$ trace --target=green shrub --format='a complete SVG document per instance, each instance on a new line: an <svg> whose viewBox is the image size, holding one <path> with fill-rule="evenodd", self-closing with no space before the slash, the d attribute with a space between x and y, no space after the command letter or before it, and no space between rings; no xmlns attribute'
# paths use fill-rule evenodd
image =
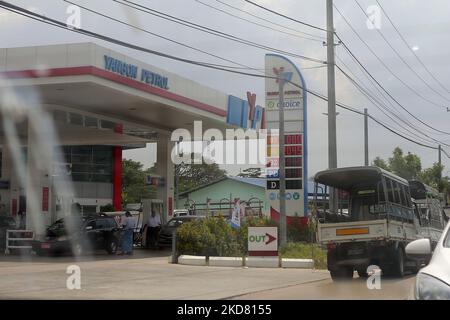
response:
<svg viewBox="0 0 450 320"><path fill-rule="evenodd" d="M208 217L204 219L200 219L181 225L177 230L177 246L178 254L200 255L211 256L245 256L248 251L248 227L257 226L278 226L277 222L268 218L255 218L249 219L241 223L241 228L234 229L221 217ZM286 258L292 258L313 259L317 269L326 269L326 251L316 244L294 241L291 239L309 239L314 229L313 225L296 229L289 230L290 239L288 243L280 249L280 256Z"/></svg>
<svg viewBox="0 0 450 320"><path fill-rule="evenodd" d="M318 245L317 244L294 242L289 242L280 249L280 254L282 258L312 259L314 260L314 264L316 269L327 269L327 252Z"/></svg>
<svg viewBox="0 0 450 320"><path fill-rule="evenodd" d="M208 218L195 220L184 224L177 229L177 249L179 254L205 255L208 256L240 256L243 254L237 242L237 233L225 221L222 217L206 217Z"/></svg>
<svg viewBox="0 0 450 320"><path fill-rule="evenodd" d="M293 220L292 224L289 225L287 231L287 238L289 242L302 242L315 243L315 227L313 224L303 225L301 223L301 219L297 217L296 216Z"/></svg>

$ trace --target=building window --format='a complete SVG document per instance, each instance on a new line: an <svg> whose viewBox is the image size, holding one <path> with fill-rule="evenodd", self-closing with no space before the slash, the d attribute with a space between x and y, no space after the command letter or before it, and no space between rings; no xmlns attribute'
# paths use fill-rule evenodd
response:
<svg viewBox="0 0 450 320"><path fill-rule="evenodd" d="M71 165L71 175L73 181L92 182L103 182L112 183L113 159L112 147L108 146L73 146L65 147L59 148L59 156L54 160L59 161L63 159L66 163Z"/></svg>

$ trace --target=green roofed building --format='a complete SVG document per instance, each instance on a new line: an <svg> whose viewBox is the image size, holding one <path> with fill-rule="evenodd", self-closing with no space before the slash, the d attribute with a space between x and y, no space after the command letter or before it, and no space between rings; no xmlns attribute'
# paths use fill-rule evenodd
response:
<svg viewBox="0 0 450 320"><path fill-rule="evenodd" d="M213 213L221 213L227 216L234 204L234 200L238 198L243 202L247 202L247 208L251 207L254 214L269 215L270 211L269 203L266 198L265 189L266 179L262 178L226 177L216 181L193 189L179 194L178 208L188 208L194 205L198 214L206 213L207 210Z"/></svg>

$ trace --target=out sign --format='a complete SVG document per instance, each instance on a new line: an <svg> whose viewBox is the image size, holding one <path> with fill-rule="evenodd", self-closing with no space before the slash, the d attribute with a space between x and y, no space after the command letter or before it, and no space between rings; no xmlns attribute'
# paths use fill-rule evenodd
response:
<svg viewBox="0 0 450 320"><path fill-rule="evenodd" d="M278 227L248 227L248 252L250 256L278 256Z"/></svg>

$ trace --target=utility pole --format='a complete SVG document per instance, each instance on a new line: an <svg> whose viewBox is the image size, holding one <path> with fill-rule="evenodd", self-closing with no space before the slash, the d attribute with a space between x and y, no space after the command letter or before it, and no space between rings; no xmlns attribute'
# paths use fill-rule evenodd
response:
<svg viewBox="0 0 450 320"><path fill-rule="evenodd" d="M328 145L329 169L337 168L337 149L336 126L336 106L335 83L335 61L334 38L333 6L333 0L327 0L326 6L327 10L327 72L328 94ZM330 213L337 213L337 200L334 188L330 188Z"/></svg>
<svg viewBox="0 0 450 320"><path fill-rule="evenodd" d="M365 161L365 166L368 166L369 164L369 157L368 138L368 110L366 107L364 110L364 143Z"/></svg>
<svg viewBox="0 0 450 320"><path fill-rule="evenodd" d="M175 209L178 209L179 201L179 169L179 165L175 164Z"/></svg>
<svg viewBox="0 0 450 320"><path fill-rule="evenodd" d="M440 170L439 173L439 184L441 184L442 180L442 173L441 169L442 161L442 149L441 145L438 145L438 162ZM439 192L442 190L438 190Z"/></svg>
<svg viewBox="0 0 450 320"><path fill-rule="evenodd" d="M279 81L279 182L280 204L280 245L283 246L287 241L286 213L286 199L285 195L286 191L285 189L286 185L285 178L285 156L284 125L284 86L285 82L284 75L281 71L278 79Z"/></svg>
<svg viewBox="0 0 450 320"><path fill-rule="evenodd" d="M439 165L441 165L442 159L441 154L442 156L442 148L440 144L438 147L438 161Z"/></svg>

